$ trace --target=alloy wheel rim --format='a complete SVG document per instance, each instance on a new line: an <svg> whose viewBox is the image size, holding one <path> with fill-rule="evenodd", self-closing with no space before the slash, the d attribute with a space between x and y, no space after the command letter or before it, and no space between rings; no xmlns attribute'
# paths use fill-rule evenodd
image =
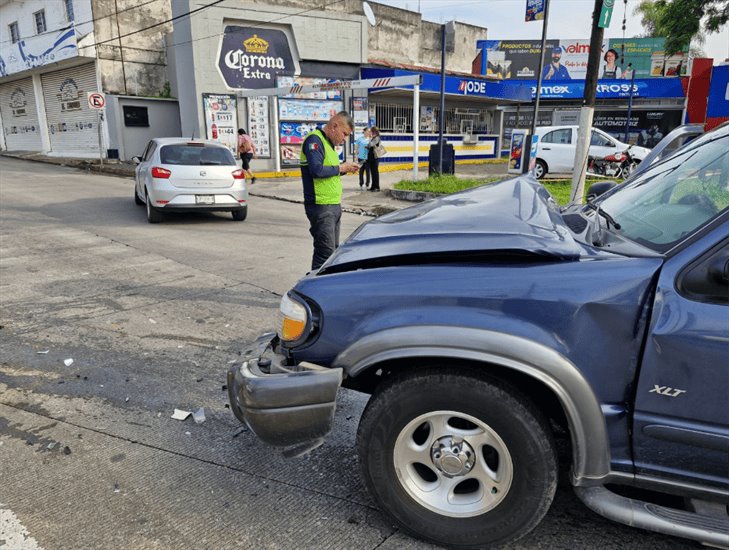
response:
<svg viewBox="0 0 729 550"><path fill-rule="evenodd" d="M473 416L459 412L442 410L423 414L412 420L403 428L397 438L393 451L393 459L398 481L409 496L422 506L436 513L451 517L472 517L485 513L499 505L509 492L513 479L513 461L506 445L502 439L490 426Z"/></svg>

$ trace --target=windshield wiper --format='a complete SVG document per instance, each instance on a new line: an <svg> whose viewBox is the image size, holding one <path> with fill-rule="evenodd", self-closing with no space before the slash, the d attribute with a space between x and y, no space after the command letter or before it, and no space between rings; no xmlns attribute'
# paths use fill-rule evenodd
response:
<svg viewBox="0 0 729 550"><path fill-rule="evenodd" d="M597 215L602 216L606 221L609 226L611 223L616 230L620 230L621 226L611 215L600 208L600 206L589 200L586 204L588 208L595 211Z"/></svg>
<svg viewBox="0 0 729 550"><path fill-rule="evenodd" d="M591 199L586 203L586 207L596 212L595 217L593 233L593 244L596 246L602 246L604 243L602 237L602 228L598 218L603 217L606 221L606 226L609 230L611 224L616 230L620 230L621 226L611 215L600 208L599 204L595 204Z"/></svg>

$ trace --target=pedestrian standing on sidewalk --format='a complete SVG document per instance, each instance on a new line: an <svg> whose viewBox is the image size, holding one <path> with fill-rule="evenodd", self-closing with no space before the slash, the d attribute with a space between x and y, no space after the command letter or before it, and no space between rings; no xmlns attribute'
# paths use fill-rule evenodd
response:
<svg viewBox="0 0 729 550"><path fill-rule="evenodd" d="M358 161L360 166L359 171L359 182L360 190L369 189L371 177L370 170L367 160L368 154L367 146L370 140L370 128L365 128L362 136L355 141L357 147L358 157ZM364 182L363 174L366 174L366 187Z"/></svg>
<svg viewBox="0 0 729 550"><path fill-rule="evenodd" d="M338 154L334 147L342 144L353 131L354 125L352 118L345 110L332 117L323 127L319 127L307 135L302 145L300 159L304 198L305 211L310 224L310 233L313 238L312 270L318 269L331 255L339 244L342 186L340 175L359 171L359 165L351 162L340 163Z"/></svg>
<svg viewBox="0 0 729 550"><path fill-rule="evenodd" d="M376 126L372 126L370 129L371 138L367 147L368 151L367 162L370 172L372 182L370 187L370 191L375 192L380 192L379 177L379 156L382 149L379 130Z"/></svg>
<svg viewBox="0 0 729 550"><path fill-rule="evenodd" d="M250 161L256 157L255 145L252 139L243 128L239 128L238 132L237 151L238 155L241 160L241 167L249 180L252 184L256 182L256 178L252 173L250 166Z"/></svg>

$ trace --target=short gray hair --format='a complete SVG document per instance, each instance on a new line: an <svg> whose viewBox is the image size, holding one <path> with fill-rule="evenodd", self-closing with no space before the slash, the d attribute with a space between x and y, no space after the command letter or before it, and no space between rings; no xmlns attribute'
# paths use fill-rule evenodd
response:
<svg viewBox="0 0 729 550"><path fill-rule="evenodd" d="M333 118L341 121L349 127L353 132L354 128L354 123L353 119L350 114L346 111L339 111Z"/></svg>

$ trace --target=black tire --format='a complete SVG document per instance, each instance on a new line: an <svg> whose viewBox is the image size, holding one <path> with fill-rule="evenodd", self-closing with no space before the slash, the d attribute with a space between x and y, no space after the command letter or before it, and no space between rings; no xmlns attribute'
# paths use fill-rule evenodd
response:
<svg viewBox="0 0 729 550"><path fill-rule="evenodd" d="M137 205L143 205L146 203L140 199L137 193L136 185L135 184L134 191L134 200Z"/></svg>
<svg viewBox="0 0 729 550"><path fill-rule="evenodd" d="M363 477L370 493L382 509L408 533L431 542L453 548L484 548L516 540L531 531L543 518L552 502L557 487L557 459L554 441L545 420L526 398L508 386L471 371L429 368L417 373L393 376L370 400L360 422L357 442ZM444 429L441 433L460 434L469 445L439 436L438 429ZM461 459L470 455L473 462L452 459L459 451ZM450 477L442 472L453 468L455 463L462 473L450 471ZM465 435L463 429L470 426L477 429Z"/></svg>
<svg viewBox="0 0 729 550"><path fill-rule="evenodd" d="M154 224L159 223L163 220L163 214L157 209L151 205L150 198L148 193L146 193L146 208L147 220L150 224Z"/></svg>
<svg viewBox="0 0 729 550"><path fill-rule="evenodd" d="M233 220L238 221L244 221L247 217L247 206L246 206L241 209L237 210L235 210L231 212Z"/></svg>
<svg viewBox="0 0 729 550"><path fill-rule="evenodd" d="M536 159L535 168L535 176L537 179L541 179L548 173L548 169L546 163L540 159Z"/></svg>

